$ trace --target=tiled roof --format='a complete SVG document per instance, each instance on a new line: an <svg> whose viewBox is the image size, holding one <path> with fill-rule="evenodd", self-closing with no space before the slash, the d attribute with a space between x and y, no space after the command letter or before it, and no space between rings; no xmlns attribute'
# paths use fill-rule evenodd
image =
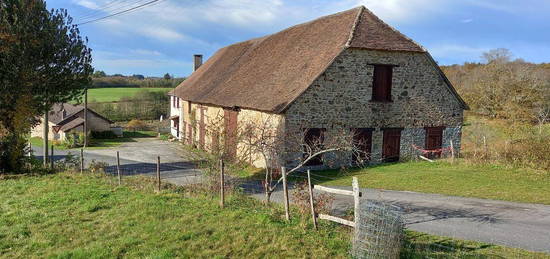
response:
<svg viewBox="0 0 550 259"><path fill-rule="evenodd" d="M234 44L220 49L186 80L169 93L188 101L224 107L237 107L276 113L282 113L290 103L305 91L318 76L323 73L336 57L346 48L358 48L393 51L426 52L423 48L382 21L366 8L362 6L350 10L327 16L302 24L294 26L277 33L260 38Z"/></svg>

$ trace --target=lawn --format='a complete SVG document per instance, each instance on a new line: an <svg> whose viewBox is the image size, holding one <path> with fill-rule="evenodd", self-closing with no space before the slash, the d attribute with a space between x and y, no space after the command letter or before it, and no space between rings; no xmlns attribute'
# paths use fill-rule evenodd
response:
<svg viewBox="0 0 550 259"><path fill-rule="evenodd" d="M390 164L386 164L343 172L332 170L314 173L325 177L317 177L316 181L325 185L333 185L350 186L352 176L357 176L361 187L393 190L412 191L428 193L434 193L457 196L482 198L531 203L550 204L550 173L525 169L514 169L497 166L469 164L465 162L459 162L452 164L446 161L438 161L434 163L424 162L406 162Z"/></svg>
<svg viewBox="0 0 550 259"><path fill-rule="evenodd" d="M313 231L308 217L296 217L288 224L283 219L283 212L278 206L267 207L252 199L238 195L228 197L225 209L220 209L215 199L197 194L190 194L179 188L172 187L158 194L153 191L153 184L149 179L141 177L124 178L125 185L121 187L114 185L114 179L99 175L62 173L57 175L0 177L0 241L0 257L11 258L46 257L106 258L129 257L170 258L174 257L197 258L247 257L252 258L266 257L277 258L347 258L350 245L350 230L331 223L322 222L319 231ZM406 243L402 258L442 258L462 256L479 258L488 255L549 258L544 255L508 248L480 243L460 241L413 232L407 232Z"/></svg>
<svg viewBox="0 0 550 259"><path fill-rule="evenodd" d="M135 95L139 91L145 90L148 91L161 92L166 93L174 88L93 88L88 90L88 98L89 102L114 102L118 101L123 97L130 97Z"/></svg>

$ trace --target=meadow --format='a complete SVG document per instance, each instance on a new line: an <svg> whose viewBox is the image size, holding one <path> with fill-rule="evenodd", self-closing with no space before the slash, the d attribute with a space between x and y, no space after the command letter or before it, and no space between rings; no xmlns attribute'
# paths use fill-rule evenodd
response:
<svg viewBox="0 0 550 259"><path fill-rule="evenodd" d="M123 87L121 88L93 88L88 90L88 102L115 102L120 101L121 98L126 97L132 97L140 91L145 91L166 93L174 88L140 88L136 87L132 88L128 87Z"/></svg>
<svg viewBox="0 0 550 259"><path fill-rule="evenodd" d="M227 257L272 258L349 258L351 229L333 223L321 222L319 231L312 230L311 220L294 212L291 222L284 221L284 211L278 205L266 206L255 200L236 194L227 197L225 208L221 209L215 197L167 185L160 193L154 191L152 179L144 177L126 177L122 186L115 185L116 180L103 174L82 174L61 173L48 175L0 176L0 197L2 201L0 222L0 257L9 258L47 257L66 258L120 258L124 257L169 258L223 258ZM407 231L401 258L500 258L512 255L518 258L548 258L548 255L476 242L464 241Z"/></svg>

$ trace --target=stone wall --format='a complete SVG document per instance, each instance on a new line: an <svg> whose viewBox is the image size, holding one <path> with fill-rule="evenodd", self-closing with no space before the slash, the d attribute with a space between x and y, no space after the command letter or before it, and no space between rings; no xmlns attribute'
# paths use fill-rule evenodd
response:
<svg viewBox="0 0 550 259"><path fill-rule="evenodd" d="M382 128L403 128L401 140L401 157L406 157L412 154L411 143L424 148L425 140L425 134L424 127L445 126L444 137L444 145L448 145L450 139L454 140L455 148L460 149L460 132L463 119L463 109L459 101L452 93L437 68L433 66L428 56L424 53L394 52L354 49L347 49L333 63L286 111L286 130L292 131L301 128L327 128L327 138L348 128L374 128L372 150L373 161L380 161L382 150ZM373 64L389 64L394 65L391 93L392 102L385 103L372 101Z"/></svg>

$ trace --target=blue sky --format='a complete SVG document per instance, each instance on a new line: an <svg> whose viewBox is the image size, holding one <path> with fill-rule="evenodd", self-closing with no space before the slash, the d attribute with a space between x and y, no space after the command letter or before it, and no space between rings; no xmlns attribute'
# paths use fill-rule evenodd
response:
<svg viewBox="0 0 550 259"><path fill-rule="evenodd" d="M108 73L141 74L148 76L161 76L165 73L186 77L192 71L192 54L204 54L207 59L219 48L232 43L277 32L287 27L326 15L364 5L385 21L428 49L440 64L449 64L480 61L480 54L487 50L501 47L510 49L516 58L521 58L533 62L550 62L550 0L343 0L339 1L319 0L161 0L155 4L127 14L80 26L82 34L88 37L90 46L93 50L94 65L97 70L102 70ZM145 0L47 0L48 8L66 8L77 23L113 13L147 1Z"/></svg>

